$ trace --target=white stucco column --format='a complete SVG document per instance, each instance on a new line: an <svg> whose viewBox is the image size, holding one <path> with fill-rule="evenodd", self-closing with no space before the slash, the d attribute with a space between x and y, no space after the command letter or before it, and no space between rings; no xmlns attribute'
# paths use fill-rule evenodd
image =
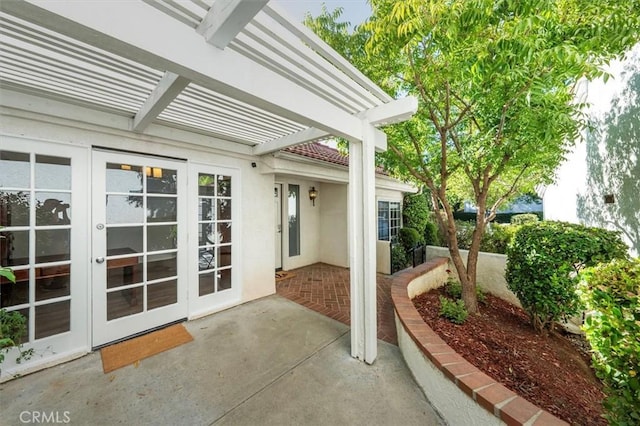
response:
<svg viewBox="0 0 640 426"><path fill-rule="evenodd" d="M349 142L349 188L348 192L349 208L349 225L351 312L351 355L370 364L374 362L377 355L376 280L376 217L375 194L375 160L374 155L376 142L386 142L386 135L374 127L367 121L363 119L363 142Z"/></svg>

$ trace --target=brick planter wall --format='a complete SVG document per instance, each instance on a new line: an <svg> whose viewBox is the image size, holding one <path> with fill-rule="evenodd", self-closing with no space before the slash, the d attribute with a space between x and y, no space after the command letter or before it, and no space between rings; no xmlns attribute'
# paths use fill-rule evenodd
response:
<svg viewBox="0 0 640 426"><path fill-rule="evenodd" d="M441 276L448 267L448 258L434 258L415 268L403 271L394 276L391 291L395 312L399 345L406 362L428 399L446 420L451 424L493 425L497 424L520 425L566 425L567 423L529 402L483 373L448 346L423 320L409 297L409 288L414 295L416 282L434 282L425 277L430 275ZM418 286L424 291L429 290L423 285Z"/></svg>

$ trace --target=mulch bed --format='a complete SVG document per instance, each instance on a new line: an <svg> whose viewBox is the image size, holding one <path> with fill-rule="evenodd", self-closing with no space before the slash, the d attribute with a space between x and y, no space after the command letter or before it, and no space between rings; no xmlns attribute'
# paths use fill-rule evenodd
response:
<svg viewBox="0 0 640 426"><path fill-rule="evenodd" d="M444 293L441 288L413 298L414 304L427 324L450 346L471 363L487 374L524 398L564 420L574 425L607 425L606 421L601 417L602 411L601 403L604 397L601 384L591 369L587 343L579 336L559 334L541 336L532 329L525 311L489 294L485 305L480 304L480 314L469 317L463 325L456 325L439 316L440 303L438 296Z"/></svg>

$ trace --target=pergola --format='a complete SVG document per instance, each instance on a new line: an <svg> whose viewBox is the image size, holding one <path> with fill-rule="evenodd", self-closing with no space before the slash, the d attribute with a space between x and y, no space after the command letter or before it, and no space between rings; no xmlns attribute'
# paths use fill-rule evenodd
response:
<svg viewBox="0 0 640 426"><path fill-rule="evenodd" d="M267 0L225 0L63 1L5 0L0 3L0 81L2 106L30 110L151 135L160 127L202 135L195 143L256 156L266 155L296 144L337 136L349 140L350 158L348 199L351 289L351 354L371 364L377 355L376 320L375 244L376 240L374 151L386 149L386 136L377 126L405 120L416 111L417 99L410 97L394 100L305 27L291 19ZM90 109L97 114L81 113Z"/></svg>

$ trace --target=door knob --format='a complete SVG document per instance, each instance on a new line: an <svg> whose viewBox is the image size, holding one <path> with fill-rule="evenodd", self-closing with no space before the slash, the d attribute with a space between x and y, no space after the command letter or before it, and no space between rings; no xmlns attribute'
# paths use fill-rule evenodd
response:
<svg viewBox="0 0 640 426"><path fill-rule="evenodd" d="M98 257L95 259L96 263L100 264L104 263L105 259L104 257Z"/></svg>

